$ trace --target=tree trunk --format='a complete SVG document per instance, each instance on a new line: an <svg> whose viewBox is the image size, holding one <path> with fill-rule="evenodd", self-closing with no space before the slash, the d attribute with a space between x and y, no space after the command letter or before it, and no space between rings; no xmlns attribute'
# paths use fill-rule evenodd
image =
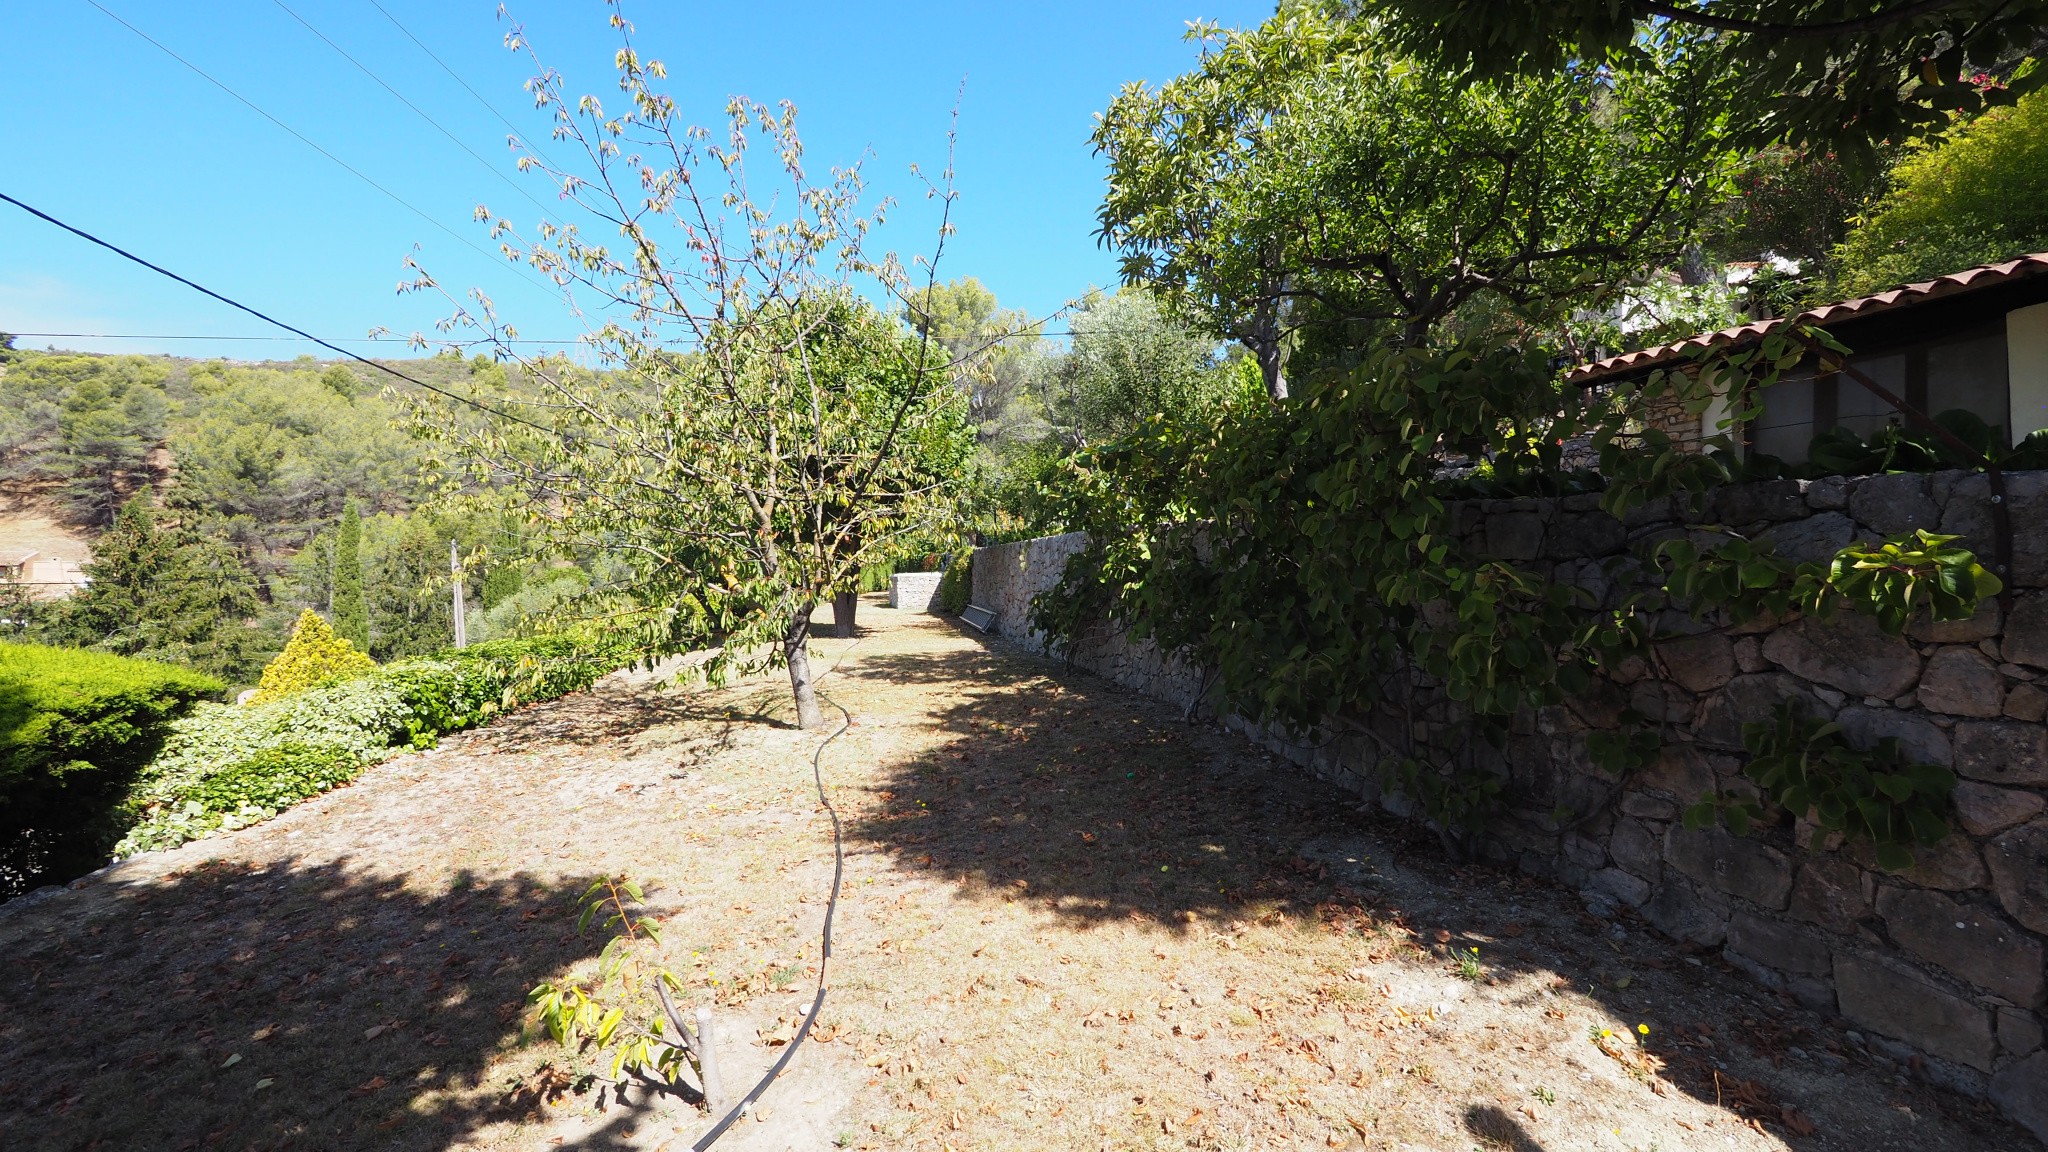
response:
<svg viewBox="0 0 2048 1152"><path fill-rule="evenodd" d="M856 617L859 595L858 590L843 590L835 594L833 603L834 635L838 638L852 638L855 634Z"/></svg>
<svg viewBox="0 0 2048 1152"><path fill-rule="evenodd" d="M812 605L804 605L798 610L785 635L784 646L800 728L808 729L820 726L823 721L809 665L807 645Z"/></svg>

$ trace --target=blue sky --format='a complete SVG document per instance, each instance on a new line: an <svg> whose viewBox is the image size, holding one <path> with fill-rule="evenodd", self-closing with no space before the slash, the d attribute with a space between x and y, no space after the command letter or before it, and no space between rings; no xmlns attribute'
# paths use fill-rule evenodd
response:
<svg viewBox="0 0 2048 1152"><path fill-rule="evenodd" d="M283 0L298 14L491 163L487 169L367 77L272 0L231 0L173 5L98 1L457 235L400 206L82 0L11 5L0 47L0 106L9 110L0 191L323 337L355 341L376 325L402 333L429 328L445 303L394 294L411 247L447 286L482 286L529 337L571 337L578 330L556 299L461 242L494 250L470 212L481 201L527 225L540 213L492 172L513 178L504 125L366 0ZM796 103L810 165L865 159L872 192L903 204L886 240L907 252L928 249L931 218L907 166L942 167L949 119L962 81L955 236L940 274L977 276L1006 304L1044 312L1115 276L1114 261L1092 238L1103 172L1086 144L1093 117L1125 81L1159 82L1187 68L1196 52L1181 36L1190 18L1251 25L1272 10L1270 0L1130 0L1104 4L627 3L642 53L669 65L669 88L690 120L716 124L729 94ZM270 335L274 330L0 203L0 332ZM511 122L541 138L546 130L521 88L532 67L501 44L508 26L491 2L428 5L379 2ZM546 61L577 91L615 97L608 9L595 0L508 5ZM27 338L20 345L268 359L319 350L289 343ZM529 176L528 191L545 203L548 190Z"/></svg>

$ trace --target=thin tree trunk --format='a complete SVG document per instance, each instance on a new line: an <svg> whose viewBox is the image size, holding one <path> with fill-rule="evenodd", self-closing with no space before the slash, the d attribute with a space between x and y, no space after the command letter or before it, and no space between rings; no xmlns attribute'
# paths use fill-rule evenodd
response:
<svg viewBox="0 0 2048 1152"><path fill-rule="evenodd" d="M823 721L809 664L807 647L812 605L803 605L796 613L785 635L785 653L800 727L806 729L818 727Z"/></svg>
<svg viewBox="0 0 2048 1152"><path fill-rule="evenodd" d="M852 638L855 634L856 617L859 595L858 590L843 590L836 593L833 601L834 633L836 638Z"/></svg>

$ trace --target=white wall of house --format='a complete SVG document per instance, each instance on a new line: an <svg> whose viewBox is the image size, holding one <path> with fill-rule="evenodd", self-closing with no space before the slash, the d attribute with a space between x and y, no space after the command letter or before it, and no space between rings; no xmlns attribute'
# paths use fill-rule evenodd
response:
<svg viewBox="0 0 2048 1152"><path fill-rule="evenodd" d="M2008 427L2015 443L2034 430L2048 428L2048 302L2010 311L2006 318L2006 330L2010 420Z"/></svg>

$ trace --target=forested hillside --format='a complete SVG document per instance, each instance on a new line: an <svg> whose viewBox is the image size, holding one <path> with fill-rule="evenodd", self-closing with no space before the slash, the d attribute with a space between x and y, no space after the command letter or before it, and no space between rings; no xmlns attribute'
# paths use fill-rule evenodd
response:
<svg viewBox="0 0 2048 1152"><path fill-rule="evenodd" d="M448 544L457 542L468 564L471 639L511 634L525 613L588 581L582 570L534 564L522 555L513 521L480 495L447 489L374 370L315 358L255 363L0 349L0 489L0 547L44 517L92 543L91 588L65 601L35 601L16 591L0 614L0 633L178 662L245 686L281 645L302 608L334 609L338 529L351 505L358 511L358 561L370 652L381 659L436 651L452 641ZM495 364L445 357L408 363L408 373L440 383L503 376Z"/></svg>

